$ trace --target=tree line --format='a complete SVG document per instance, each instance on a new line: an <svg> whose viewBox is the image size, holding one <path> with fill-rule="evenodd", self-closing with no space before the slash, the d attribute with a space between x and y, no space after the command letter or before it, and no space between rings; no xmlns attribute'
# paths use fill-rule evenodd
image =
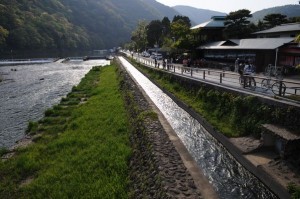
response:
<svg viewBox="0 0 300 199"><path fill-rule="evenodd" d="M159 46L164 50L169 51L180 50L184 51L193 49L206 42L206 38L200 37L201 31L200 29L191 29L191 22L189 17L176 15L171 22L166 16L161 20L153 20L148 23L145 21L140 21L135 29L132 33L131 42L126 44L125 48L137 51L143 51L147 49ZM225 18L223 34L226 39L239 39L251 37L251 33L271 28L281 24L287 23L300 22L300 17L289 18L285 15L275 13L266 15L265 17L256 24L250 22L249 20L252 16L251 11L242 8L241 10L230 12Z"/></svg>

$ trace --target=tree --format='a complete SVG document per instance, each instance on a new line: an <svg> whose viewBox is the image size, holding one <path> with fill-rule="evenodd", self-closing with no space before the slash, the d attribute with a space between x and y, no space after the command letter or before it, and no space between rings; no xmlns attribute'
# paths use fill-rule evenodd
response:
<svg viewBox="0 0 300 199"><path fill-rule="evenodd" d="M139 21L137 28L132 32L131 40L134 42L136 50L145 49L147 45L147 33L146 28L147 30L147 25L148 25L146 21Z"/></svg>
<svg viewBox="0 0 300 199"><path fill-rule="evenodd" d="M250 21L246 20L251 17L252 17L249 10L245 9L242 9L234 12L230 12L225 18L225 23L224 23L226 27L224 30L225 35L229 38L243 38L248 35L250 31L248 28Z"/></svg>
<svg viewBox="0 0 300 199"><path fill-rule="evenodd" d="M170 23L171 25L169 18L168 17L164 17L162 21L163 31L163 35L166 36L170 34Z"/></svg>
<svg viewBox="0 0 300 199"><path fill-rule="evenodd" d="M172 21L173 22L175 22L181 20L190 28L191 27L191 23L190 19L186 16L175 15Z"/></svg>
<svg viewBox="0 0 300 199"><path fill-rule="evenodd" d="M190 42L189 42L191 38L191 32L190 28L187 23L182 18L171 23L171 32L174 37L176 41L175 43L175 47L183 49L188 49L190 46Z"/></svg>
<svg viewBox="0 0 300 199"><path fill-rule="evenodd" d="M9 31L4 28L1 26L0 27L0 47L1 47L5 46L7 37L8 37Z"/></svg>
<svg viewBox="0 0 300 199"><path fill-rule="evenodd" d="M272 28L279 25L286 23L287 23L287 18L286 18L287 16L286 15L278 14L270 14L266 15L263 19L264 23L267 28Z"/></svg>
<svg viewBox="0 0 300 199"><path fill-rule="evenodd" d="M288 22L289 23L293 23L300 22L300 17L291 17L287 20Z"/></svg>
<svg viewBox="0 0 300 199"><path fill-rule="evenodd" d="M261 31L266 29L266 27L263 21L259 20L257 24L257 28L260 32Z"/></svg>
<svg viewBox="0 0 300 199"><path fill-rule="evenodd" d="M152 20L147 27L147 39L148 43L150 46L154 46L156 44L160 46L161 46L162 42L162 36L163 26L161 21L157 20Z"/></svg>

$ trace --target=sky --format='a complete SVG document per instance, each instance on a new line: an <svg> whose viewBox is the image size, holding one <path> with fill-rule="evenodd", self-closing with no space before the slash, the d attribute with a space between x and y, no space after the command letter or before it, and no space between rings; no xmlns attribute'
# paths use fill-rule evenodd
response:
<svg viewBox="0 0 300 199"><path fill-rule="evenodd" d="M247 9L251 11L252 13L260 10L272 7L286 5L291 4L295 4L299 5L299 0L156 0L156 1L171 7L177 5L184 5L193 7L197 8L206 9L228 13L234 11L236 11L242 9Z"/></svg>

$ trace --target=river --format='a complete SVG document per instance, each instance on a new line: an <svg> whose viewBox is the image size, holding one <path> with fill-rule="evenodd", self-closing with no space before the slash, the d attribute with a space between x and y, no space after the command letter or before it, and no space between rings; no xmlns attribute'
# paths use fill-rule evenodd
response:
<svg viewBox="0 0 300 199"><path fill-rule="evenodd" d="M105 65L109 64L109 61L103 60L93 60L87 61L78 60L70 61L65 63L55 62L44 64L9 66L0 66L0 75L4 81L0 82L0 148L8 148L14 145L16 141L22 139L25 135L25 131L29 121L36 121L42 118L45 110L60 102L60 99L70 92L73 86L78 84L84 76L93 66L100 65Z"/></svg>

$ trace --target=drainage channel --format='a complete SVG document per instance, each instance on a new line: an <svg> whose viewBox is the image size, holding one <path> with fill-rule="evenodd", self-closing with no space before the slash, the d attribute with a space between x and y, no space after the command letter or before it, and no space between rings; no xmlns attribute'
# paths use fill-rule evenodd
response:
<svg viewBox="0 0 300 199"><path fill-rule="evenodd" d="M210 134L200 123L181 108L168 96L141 73L126 60L122 57L118 57L125 68L139 84L154 103L158 107L170 124L187 149L210 182L214 187L220 198L229 199L250 199L255 198L260 199L277 198L272 192L252 174L239 163L235 159L217 140L210 135Z"/></svg>

